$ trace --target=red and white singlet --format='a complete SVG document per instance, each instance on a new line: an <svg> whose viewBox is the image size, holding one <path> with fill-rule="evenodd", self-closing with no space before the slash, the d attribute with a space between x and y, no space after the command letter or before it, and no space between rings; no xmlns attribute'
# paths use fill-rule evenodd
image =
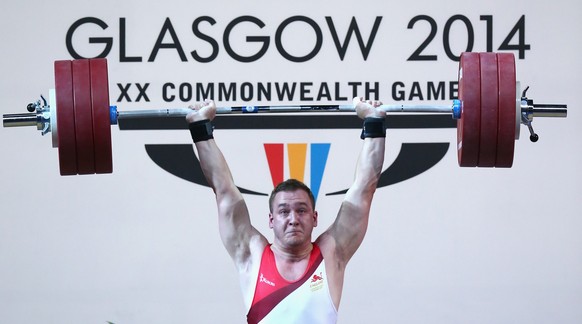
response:
<svg viewBox="0 0 582 324"><path fill-rule="evenodd" d="M328 282L322 255L318 246L314 243L306 271L302 277L296 281L292 282L285 280L279 273L276 266L274 255L269 244L264 250L258 274L254 296L247 318L248 323L253 324L259 323L263 324L272 323L280 324L289 323L323 323L337 323L337 311L334 305L329 291Z"/></svg>

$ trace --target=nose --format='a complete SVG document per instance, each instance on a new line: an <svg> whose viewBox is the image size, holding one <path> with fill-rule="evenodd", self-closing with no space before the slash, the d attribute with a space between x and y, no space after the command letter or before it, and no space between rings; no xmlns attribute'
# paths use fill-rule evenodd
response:
<svg viewBox="0 0 582 324"><path fill-rule="evenodd" d="M295 212L290 212L289 217L289 225L293 225L292 226L298 225L298 218Z"/></svg>

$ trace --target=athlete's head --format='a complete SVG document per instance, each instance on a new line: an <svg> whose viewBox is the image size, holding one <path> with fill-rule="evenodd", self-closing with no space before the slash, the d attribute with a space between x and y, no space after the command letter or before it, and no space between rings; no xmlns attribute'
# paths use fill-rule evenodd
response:
<svg viewBox="0 0 582 324"><path fill-rule="evenodd" d="M294 179L289 179L278 185L273 191L269 200L270 204L269 222L269 226L273 229L275 238L275 244L280 244L290 248L297 247L311 243L311 236L313 228L317 226L317 213L314 209L315 203L314 197L310 189L306 185L299 181Z"/></svg>

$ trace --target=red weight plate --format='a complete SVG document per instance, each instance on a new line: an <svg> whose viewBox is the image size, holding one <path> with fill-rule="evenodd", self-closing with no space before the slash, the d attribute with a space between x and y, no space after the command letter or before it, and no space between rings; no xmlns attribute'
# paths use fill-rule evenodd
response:
<svg viewBox="0 0 582 324"><path fill-rule="evenodd" d="M516 91L516 80L515 59L513 54L509 53L497 53L498 67L499 99L498 139L497 146L497 154L495 167L511 167L513 163L515 141L516 121Z"/></svg>
<svg viewBox="0 0 582 324"><path fill-rule="evenodd" d="M95 168L93 131L91 92L91 85L89 60L84 59L72 61L73 83L74 106L75 112L76 139L77 149L77 166L79 174L95 174Z"/></svg>
<svg viewBox="0 0 582 324"><path fill-rule="evenodd" d="M57 112L56 116L58 133L57 135L60 175L77 175L77 169L76 141L75 126L74 105L73 92L72 69L71 61L67 60L63 61L54 61L55 85L56 106Z"/></svg>
<svg viewBox="0 0 582 324"><path fill-rule="evenodd" d="M475 167L478 163L480 130L481 94L480 59L478 53L465 52L461 54L459 66L458 92L462 105L461 117L457 122L457 142L458 162L461 167Z"/></svg>
<svg viewBox="0 0 582 324"><path fill-rule="evenodd" d="M481 113L480 134L479 157L478 167L494 167L496 162L497 147L498 117L499 91L498 76L497 57L495 53L480 53L481 81Z"/></svg>
<svg viewBox="0 0 582 324"><path fill-rule="evenodd" d="M112 173L112 155L111 132L109 106L107 59L90 59L91 83L91 95L92 101L93 123L95 166L95 173Z"/></svg>

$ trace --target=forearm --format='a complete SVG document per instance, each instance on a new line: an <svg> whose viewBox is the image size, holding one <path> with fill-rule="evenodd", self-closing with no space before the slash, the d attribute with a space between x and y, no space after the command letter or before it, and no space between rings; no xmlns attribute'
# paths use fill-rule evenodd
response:
<svg viewBox="0 0 582 324"><path fill-rule="evenodd" d="M225 159L221 151L214 140L213 138L205 141L200 141L195 143L202 170L209 184L212 188L217 196L220 197L226 194L235 194L239 192L234 182L231 172Z"/></svg>
<svg viewBox="0 0 582 324"><path fill-rule="evenodd" d="M374 193L381 175L384 160L385 150L385 137L378 137L376 138L365 138L358 160L356 167L354 182L350 189L346 195L346 200L354 200L354 203L362 204L371 202Z"/></svg>

